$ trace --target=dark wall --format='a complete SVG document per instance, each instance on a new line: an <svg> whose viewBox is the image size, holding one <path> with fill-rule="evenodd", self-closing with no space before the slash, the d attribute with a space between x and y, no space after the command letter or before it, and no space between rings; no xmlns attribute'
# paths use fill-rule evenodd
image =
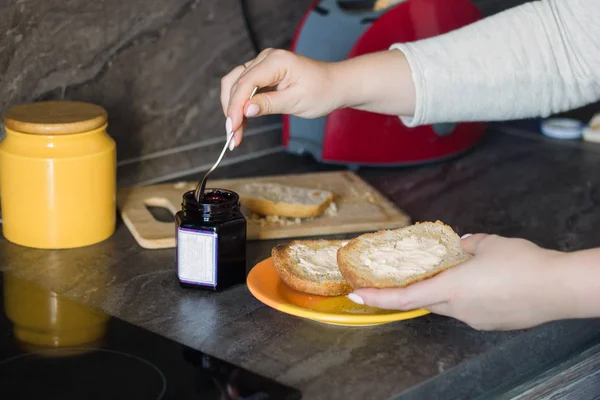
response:
<svg viewBox="0 0 600 400"><path fill-rule="evenodd" d="M225 136L224 119L219 100L220 78L233 67L255 56L243 24L239 0L0 0L0 113L14 104L43 99L71 99L95 102L107 108L109 115L109 133L117 140L121 185L175 174L213 162ZM249 0L251 16L262 46L287 46L302 16L312 0ZM276 128L270 129L248 137L244 146L231 155L237 157L280 144L280 134ZM260 121L263 126L273 121ZM170 149L166 154L156 153Z"/></svg>
<svg viewBox="0 0 600 400"><path fill-rule="evenodd" d="M519 5L532 1L533 0L471 0L480 10L485 16L493 15L494 14Z"/></svg>

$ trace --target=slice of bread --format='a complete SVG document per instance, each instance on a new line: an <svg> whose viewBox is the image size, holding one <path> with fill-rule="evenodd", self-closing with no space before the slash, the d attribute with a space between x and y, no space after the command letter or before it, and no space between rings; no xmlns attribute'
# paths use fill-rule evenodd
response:
<svg viewBox="0 0 600 400"><path fill-rule="evenodd" d="M311 218L319 216L325 211L333 200L333 193L328 191L322 190L289 186L275 183L261 182L252 182L236 185L230 189L233 190L239 194L241 203L252 212L265 216L275 216L297 218Z"/></svg>
<svg viewBox="0 0 600 400"><path fill-rule="evenodd" d="M362 235L352 240L345 246L339 250L337 255L338 265L343 277L354 289L367 287L374 288L383 288L404 287L416 282L429 278L443 271L467 261L471 256L462 249L459 236L448 226L438 221L419 223L404 228L383 231Z"/></svg>
<svg viewBox="0 0 600 400"><path fill-rule="evenodd" d="M352 291L352 287L345 281L340 272L337 263L337 253L339 248L345 245L348 241L336 240L301 240L290 242L286 244L277 246L272 249L272 257L275 268L279 275L286 285L301 292L324 296L336 296L348 294Z"/></svg>

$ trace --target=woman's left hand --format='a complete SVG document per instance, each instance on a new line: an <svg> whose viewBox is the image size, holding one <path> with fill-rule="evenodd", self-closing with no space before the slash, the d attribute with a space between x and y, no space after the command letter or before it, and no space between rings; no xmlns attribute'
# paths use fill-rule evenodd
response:
<svg viewBox="0 0 600 400"><path fill-rule="evenodd" d="M527 328L563 317L565 313L561 302L560 283L561 260L566 254L541 248L531 242L521 239L506 238L494 235L476 234L462 240L463 249L474 256L471 260L429 279L416 283L405 288L383 289L358 289L348 297L353 301L381 308L403 310L425 308L434 313L453 317L466 323L475 329L486 330L506 330Z"/></svg>

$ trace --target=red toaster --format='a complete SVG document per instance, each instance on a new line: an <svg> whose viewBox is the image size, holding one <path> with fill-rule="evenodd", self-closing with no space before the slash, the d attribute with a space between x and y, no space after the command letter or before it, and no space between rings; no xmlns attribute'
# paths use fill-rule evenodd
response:
<svg viewBox="0 0 600 400"><path fill-rule="evenodd" d="M320 162L346 165L353 169L359 166L377 166L412 165L441 160L459 155L476 145L484 135L486 125L482 123L439 124L408 128L397 117L350 109L340 109L322 118L306 119L284 114L283 144L287 151L297 154L310 154ZM445 33L469 24L482 18L478 9L468 0L408 0L386 10L376 12L371 9L352 7L356 1L322 0L315 1L303 18L292 43L291 50L299 54L324 61L336 61L386 49L393 43L413 41Z"/></svg>

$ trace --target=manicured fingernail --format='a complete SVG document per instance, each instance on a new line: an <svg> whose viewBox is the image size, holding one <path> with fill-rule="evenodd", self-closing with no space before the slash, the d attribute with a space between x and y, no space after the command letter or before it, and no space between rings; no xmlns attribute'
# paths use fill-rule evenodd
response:
<svg viewBox="0 0 600 400"><path fill-rule="evenodd" d="M347 295L348 299L354 302L355 303L362 305L364 305L364 301L361 297L354 293L351 293Z"/></svg>
<svg viewBox="0 0 600 400"><path fill-rule="evenodd" d="M249 117L253 117L258 115L260 110L258 105L256 104L252 104L250 105L249 105L247 110L246 112L246 116Z"/></svg>
<svg viewBox="0 0 600 400"><path fill-rule="evenodd" d="M235 138L232 138L229 146L229 150L232 151L234 150L235 146Z"/></svg>
<svg viewBox="0 0 600 400"><path fill-rule="evenodd" d="M461 237L461 239L465 239L473 235L469 233L470 234L466 234Z"/></svg>
<svg viewBox="0 0 600 400"><path fill-rule="evenodd" d="M229 135L231 133L232 129L232 121L230 117L227 117L226 122L226 134Z"/></svg>

